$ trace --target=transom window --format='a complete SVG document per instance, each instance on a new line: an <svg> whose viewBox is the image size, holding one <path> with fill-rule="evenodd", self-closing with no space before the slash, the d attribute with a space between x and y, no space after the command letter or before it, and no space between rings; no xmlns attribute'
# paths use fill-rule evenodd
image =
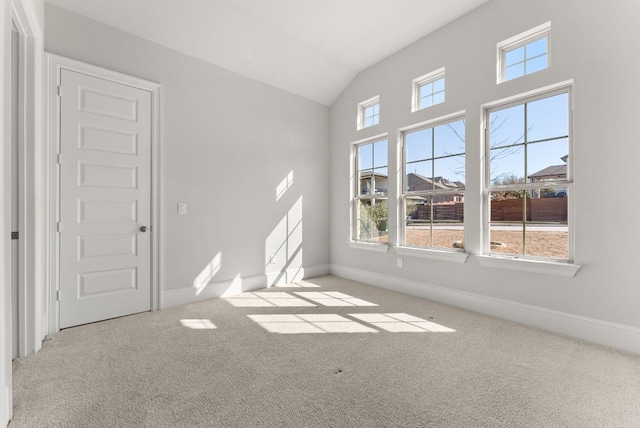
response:
<svg viewBox="0 0 640 428"><path fill-rule="evenodd" d="M402 195L402 201L404 212L404 219L402 231L402 245L463 251L464 246L465 134L465 122L461 115L445 120L441 120L403 132L403 169L404 191Z"/></svg>
<svg viewBox="0 0 640 428"><path fill-rule="evenodd" d="M573 257L570 245L569 202L573 182L571 174L570 88L564 88L555 92L542 94L512 103L487 110L485 116L486 129L487 189L486 196L489 208L489 237L484 253L496 253L535 258L569 260Z"/></svg>
<svg viewBox="0 0 640 428"><path fill-rule="evenodd" d="M500 71L498 82L502 82L510 80L548 68L549 35L550 27L550 22L549 22L498 44Z"/></svg>
<svg viewBox="0 0 640 428"><path fill-rule="evenodd" d="M445 69L442 68L422 76L413 80L413 100L412 111L416 111L422 109L441 103L445 102Z"/></svg>
<svg viewBox="0 0 640 428"><path fill-rule="evenodd" d="M354 145L354 163L355 171L353 207L353 237L355 241L376 242L387 242L388 224L388 146L386 138L382 138Z"/></svg>
<svg viewBox="0 0 640 428"><path fill-rule="evenodd" d="M380 114L380 104L379 95L368 100L364 101L358 105L358 122L357 129L361 129L373 126L379 124Z"/></svg>

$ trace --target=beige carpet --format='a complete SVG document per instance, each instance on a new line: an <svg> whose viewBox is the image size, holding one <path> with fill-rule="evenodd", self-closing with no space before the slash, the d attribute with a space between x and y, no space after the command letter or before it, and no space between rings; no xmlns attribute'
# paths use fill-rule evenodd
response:
<svg viewBox="0 0 640 428"><path fill-rule="evenodd" d="M231 299L219 299L67 329L50 338L38 354L14 362L14 417L10 427L495 427L640 427L640 357L489 317L332 276L302 282L300 288L273 288Z"/></svg>

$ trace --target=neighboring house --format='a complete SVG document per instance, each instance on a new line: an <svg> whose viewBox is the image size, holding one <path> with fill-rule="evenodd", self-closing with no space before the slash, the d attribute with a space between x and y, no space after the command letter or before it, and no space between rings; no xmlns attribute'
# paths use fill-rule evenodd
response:
<svg viewBox="0 0 640 428"><path fill-rule="evenodd" d="M529 181L533 183L546 182L552 182L559 179L563 179L567 177L567 167L566 163L568 158L568 154L561 158L566 164L560 165L555 165L547 167L535 173L528 176ZM556 193L552 192L548 193L537 194L533 197L547 197L566 196L566 190L561 190Z"/></svg>
<svg viewBox="0 0 640 428"><path fill-rule="evenodd" d="M440 176L431 178L415 173L409 173L407 176L407 190L410 192L414 191L437 190L455 190L464 191L465 187L464 183L457 181L452 181ZM463 196L453 195L434 195L433 199L434 203L449 202L463 202Z"/></svg>
<svg viewBox="0 0 640 428"><path fill-rule="evenodd" d="M360 184L361 194L372 194L388 195L388 176L384 174L378 173L372 171L368 171L360 174Z"/></svg>

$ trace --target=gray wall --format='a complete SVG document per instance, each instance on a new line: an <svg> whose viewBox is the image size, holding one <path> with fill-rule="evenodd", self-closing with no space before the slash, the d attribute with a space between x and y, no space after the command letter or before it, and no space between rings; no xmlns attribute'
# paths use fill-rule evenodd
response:
<svg viewBox="0 0 640 428"><path fill-rule="evenodd" d="M640 115L640 64L637 45L640 38L640 2L633 0L539 0L493 0L359 74L331 107L331 268L343 267L387 275L384 280L392 286L395 279L434 285L459 295L464 292L637 328L640 324L640 275L638 271L640 227L637 217L639 205L635 188L640 156L637 126ZM481 105L574 78L575 262L583 267L573 278L494 269L480 266L476 257L471 257L463 264L404 257L405 268L396 268L396 252L375 253L349 248L349 147L352 142L384 132L389 132L391 172L397 163L395 145L398 128L466 109L467 149L465 209L468 247L473 254L480 250L481 212L480 153ZM551 20L551 67L544 71L496 86L496 43ZM411 79L446 66L446 103L414 113L410 113ZM378 126L356 132L356 103L379 94L381 101L381 118ZM391 176L390 202L396 197L396 178ZM390 225L395 224L397 215L390 211ZM390 229L390 242L397 242L396 233Z"/></svg>
<svg viewBox="0 0 640 428"><path fill-rule="evenodd" d="M285 269L296 270L300 267L327 267L329 250L328 227L329 109L323 106L71 13L65 10L46 5L46 51L162 84L164 92L161 207L162 227L162 290L192 289L196 278L208 278L213 283L256 277ZM282 221L288 215L302 221L302 229L296 229L295 238L282 233ZM293 183L284 195L276 201L277 186L293 171ZM177 215L177 202L188 203L188 215ZM205 270L215 268L218 260L220 265L216 275L207 275ZM267 264L271 254L276 254L274 264Z"/></svg>

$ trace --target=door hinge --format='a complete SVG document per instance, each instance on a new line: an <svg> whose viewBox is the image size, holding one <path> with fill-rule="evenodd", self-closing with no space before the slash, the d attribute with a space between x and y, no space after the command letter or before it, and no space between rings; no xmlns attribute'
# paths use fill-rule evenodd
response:
<svg viewBox="0 0 640 428"><path fill-rule="evenodd" d="M60 84L57 89L58 89L58 96L61 97L62 93L62 87Z"/></svg>
<svg viewBox="0 0 640 428"><path fill-rule="evenodd" d="M61 301L61 294L60 290L57 290L56 295L56 299L57 301Z"/></svg>
<svg viewBox="0 0 640 428"><path fill-rule="evenodd" d="M62 154L58 154L57 157L57 163L61 165L62 163Z"/></svg>
<svg viewBox="0 0 640 428"><path fill-rule="evenodd" d="M60 222L58 222L57 225L57 232L61 232L62 226Z"/></svg>
<svg viewBox="0 0 640 428"><path fill-rule="evenodd" d="M19 238L19 232L15 231L13 232L11 232L11 239L14 240L18 240Z"/></svg>

